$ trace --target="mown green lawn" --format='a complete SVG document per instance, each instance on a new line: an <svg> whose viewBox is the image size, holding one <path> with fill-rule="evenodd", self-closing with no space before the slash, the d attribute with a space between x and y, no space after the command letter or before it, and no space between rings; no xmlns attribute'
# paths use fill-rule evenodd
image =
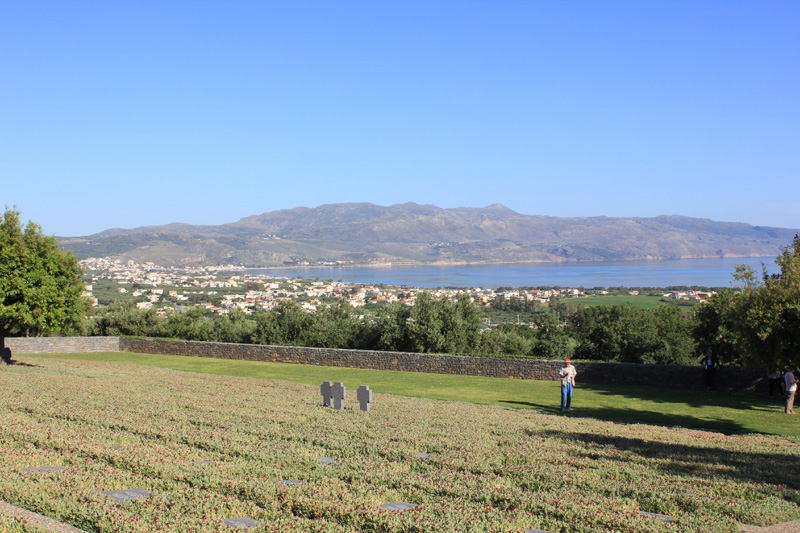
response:
<svg viewBox="0 0 800 533"><path fill-rule="evenodd" d="M319 386L325 380L344 382L348 389L354 391L362 384L369 385L372 391L415 397L459 401L559 413L560 385L555 382L360 369L159 355L123 353L88 354L18 355L17 360L34 362L37 358L57 358L116 362L227 376L241 376L280 380ZM714 430L729 433L757 433L800 437L800 418L784 414L781 399L755 394L677 390L651 387L632 387L608 385L581 385L579 376L573 399L573 410L565 416Z"/></svg>

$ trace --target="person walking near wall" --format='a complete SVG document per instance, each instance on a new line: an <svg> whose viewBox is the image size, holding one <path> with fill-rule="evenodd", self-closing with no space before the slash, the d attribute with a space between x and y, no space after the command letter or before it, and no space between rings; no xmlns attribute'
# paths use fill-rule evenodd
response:
<svg viewBox="0 0 800 533"><path fill-rule="evenodd" d="M704 372L707 390L710 391L712 387L715 373L718 362L714 356L711 347L706 351L706 355L701 360L701 366Z"/></svg>
<svg viewBox="0 0 800 533"><path fill-rule="evenodd" d="M567 410L571 410L571 401L574 385L575 387L575 377L577 374L575 367L571 363L571 361L568 357L564 362L564 366L560 369L559 376L561 380L561 411Z"/></svg>
<svg viewBox="0 0 800 533"><path fill-rule="evenodd" d="M785 414L795 414L793 410L794 401L797 389L797 385L798 381L793 371L793 368L789 367L785 373L786 399Z"/></svg>

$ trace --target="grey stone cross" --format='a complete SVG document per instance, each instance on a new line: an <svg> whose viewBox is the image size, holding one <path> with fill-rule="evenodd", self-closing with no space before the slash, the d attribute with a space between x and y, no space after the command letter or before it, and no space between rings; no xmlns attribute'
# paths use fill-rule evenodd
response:
<svg viewBox="0 0 800 533"><path fill-rule="evenodd" d="M335 382L331 390L333 397L333 403L334 409L340 410L344 409L343 403L347 392L346 388L342 382Z"/></svg>
<svg viewBox="0 0 800 533"><path fill-rule="evenodd" d="M360 409L363 411L369 411L371 406L372 396L372 392L368 385L361 385L357 391L357 398L360 403Z"/></svg>
<svg viewBox="0 0 800 533"><path fill-rule="evenodd" d="M333 404L333 398L332 387L333 385L331 381L324 381L320 388L320 393L323 398L323 406L327 407L331 407Z"/></svg>

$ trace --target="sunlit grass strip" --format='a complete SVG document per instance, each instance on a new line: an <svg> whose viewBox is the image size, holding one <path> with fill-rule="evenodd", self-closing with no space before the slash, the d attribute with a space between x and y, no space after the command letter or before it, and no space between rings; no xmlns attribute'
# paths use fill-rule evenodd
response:
<svg viewBox="0 0 800 533"><path fill-rule="evenodd" d="M175 356L126 353L91 354L23 355L22 361L53 357L80 360L101 360L228 376L256 377L289 381L317 386L325 380L342 381L351 391L361 384L369 384L372 391L433 399L463 401L524 409L530 408L555 413L559 408L560 386L557 382L374 370ZM741 394L657 388L582 384L579 376L573 404L576 410L569 415L610 420L717 430L732 433L761 433L800 437L800 424L784 414L781 399L748 393Z"/></svg>
<svg viewBox="0 0 800 533"><path fill-rule="evenodd" d="M707 432L579 419L522 410L376 394L373 411L322 409L317 387L258 379L193 374L141 366L38 358L35 367L10 366L0 373L0 439L5 453L0 454L0 499L92 531L224 531L223 519L243 516L261 521L260 531L522 531L531 528L559 531L736 531L736 521L763 524L800 518L799 440L762 436L723 436ZM154 491L154 496L115 504L100 491L136 487ZM385 511L379 505L402 500L419 506L402 514ZM673 516L676 523L668 524L639 515L639 510ZM30 472L23 469L42 465L66 467L54 472ZM332 465L320 464L318 457L336 457ZM304 480L305 484L283 485L285 479Z"/></svg>

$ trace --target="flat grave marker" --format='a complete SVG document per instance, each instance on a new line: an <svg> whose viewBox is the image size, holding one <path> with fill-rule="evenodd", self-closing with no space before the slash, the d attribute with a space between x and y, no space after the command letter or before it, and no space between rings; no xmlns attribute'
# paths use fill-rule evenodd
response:
<svg viewBox="0 0 800 533"><path fill-rule="evenodd" d="M291 479L289 480L282 480L276 483L280 484L289 485L294 485L307 484L306 482L302 480Z"/></svg>
<svg viewBox="0 0 800 533"><path fill-rule="evenodd" d="M66 467L60 466L39 466L37 467L31 467L23 468L22 471L27 472L34 472L32 471L46 473L64 470L66 470Z"/></svg>
<svg viewBox="0 0 800 533"><path fill-rule="evenodd" d="M391 502L389 503L381 504L380 507L385 510L392 512L397 512L401 513L415 508L419 505L415 504L406 502Z"/></svg>
<svg viewBox="0 0 800 533"><path fill-rule="evenodd" d="M317 457L317 460L321 463L327 465L329 465L335 462L335 458L331 457Z"/></svg>
<svg viewBox="0 0 800 533"><path fill-rule="evenodd" d="M138 488L126 489L105 491L101 491L101 493L111 498L116 502L120 502L140 498L146 498L151 496L154 492L146 489Z"/></svg>
<svg viewBox="0 0 800 533"><path fill-rule="evenodd" d="M261 523L260 521L245 517L236 517L236 518L223 519L223 524L229 527L238 528L256 528Z"/></svg>
<svg viewBox="0 0 800 533"><path fill-rule="evenodd" d="M418 452L414 454L417 458L426 459L430 458L430 454L426 452Z"/></svg>
<svg viewBox="0 0 800 533"><path fill-rule="evenodd" d="M673 518L669 516L661 514L648 512L644 511L639 511L638 514L645 517L657 519L663 522L668 523L673 523Z"/></svg>

